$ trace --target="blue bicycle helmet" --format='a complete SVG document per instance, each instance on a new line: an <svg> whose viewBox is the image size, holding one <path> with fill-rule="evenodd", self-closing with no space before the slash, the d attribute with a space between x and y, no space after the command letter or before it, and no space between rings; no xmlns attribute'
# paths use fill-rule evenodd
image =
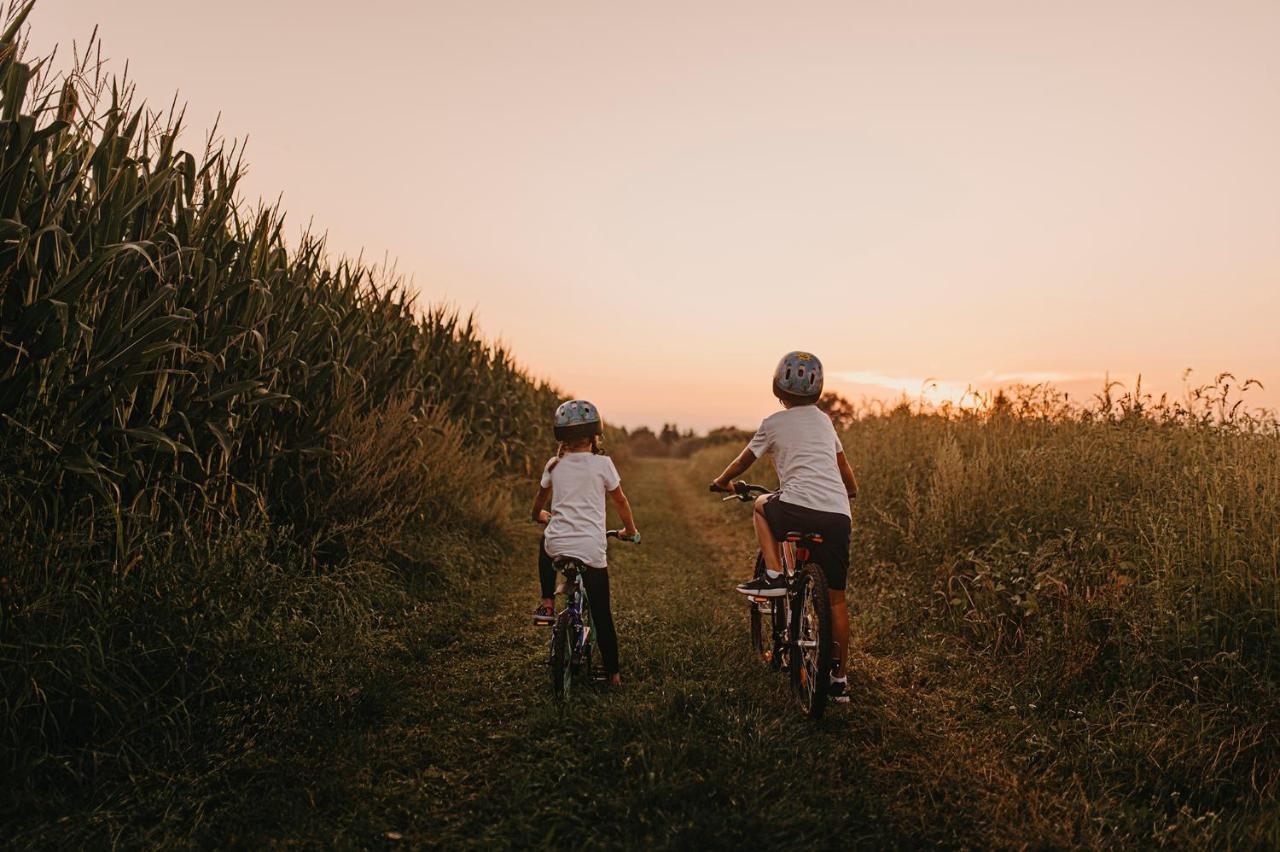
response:
<svg viewBox="0 0 1280 852"><path fill-rule="evenodd" d="M774 395L780 398L807 401L815 400L820 397L823 387L823 369L820 360L813 354L801 351L793 351L785 355L779 362L774 374L772 387Z"/></svg>
<svg viewBox="0 0 1280 852"><path fill-rule="evenodd" d="M572 441L602 434L603 426L599 412L595 405L585 400L572 400L561 404L557 409L555 415L554 436L561 441Z"/></svg>

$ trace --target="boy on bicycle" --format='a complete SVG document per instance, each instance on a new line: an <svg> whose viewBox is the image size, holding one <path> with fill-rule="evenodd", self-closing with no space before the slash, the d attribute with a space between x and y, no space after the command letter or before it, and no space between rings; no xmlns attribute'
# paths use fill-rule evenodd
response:
<svg viewBox="0 0 1280 852"><path fill-rule="evenodd" d="M830 418L816 406L824 385L820 359L810 353L795 351L783 356L776 369L771 389L784 408L766 418L745 449L712 484L714 490L732 491L732 482L765 453L771 453L781 486L776 493L759 497L754 504L753 520L766 568L764 575L736 586L739 592L754 597L778 597L787 593L777 543L792 531L821 534L823 543L814 548L814 558L823 569L829 589L833 645L833 668L828 696L846 702L846 660L849 630L845 596L850 548L851 514L848 501L857 495L857 483Z"/></svg>

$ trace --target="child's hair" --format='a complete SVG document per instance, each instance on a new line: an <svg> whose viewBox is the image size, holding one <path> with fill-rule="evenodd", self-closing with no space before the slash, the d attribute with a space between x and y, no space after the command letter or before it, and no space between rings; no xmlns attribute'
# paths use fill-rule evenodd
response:
<svg viewBox="0 0 1280 852"><path fill-rule="evenodd" d="M560 441L558 445L557 454L548 467L548 471L553 470L571 446L582 443L584 439L579 439L572 441ZM600 445L600 435L592 435L590 438L590 447L593 455L600 455L604 452Z"/></svg>
<svg viewBox="0 0 1280 852"><path fill-rule="evenodd" d="M792 406L811 405L816 405L819 399L817 396L802 396L786 391L776 391L775 396L781 401L791 404Z"/></svg>

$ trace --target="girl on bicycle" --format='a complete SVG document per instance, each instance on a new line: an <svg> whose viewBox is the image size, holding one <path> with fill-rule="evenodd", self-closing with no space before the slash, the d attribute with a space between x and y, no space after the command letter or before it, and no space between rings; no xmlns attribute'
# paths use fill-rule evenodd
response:
<svg viewBox="0 0 1280 852"><path fill-rule="evenodd" d="M617 639L610 606L607 568L606 495L612 500L624 525L620 537L636 542L640 541L629 502L621 487L620 477L612 461L599 449L602 423L597 407L584 400L571 400L556 408L554 433L559 443L558 454L547 462L531 511L533 521L547 525L539 547L539 575L542 599L533 616L535 625L551 625L554 621L554 599L556 584L555 559L574 558L589 568L582 574L605 671L612 686L620 686ZM554 494L552 512L545 508Z"/></svg>

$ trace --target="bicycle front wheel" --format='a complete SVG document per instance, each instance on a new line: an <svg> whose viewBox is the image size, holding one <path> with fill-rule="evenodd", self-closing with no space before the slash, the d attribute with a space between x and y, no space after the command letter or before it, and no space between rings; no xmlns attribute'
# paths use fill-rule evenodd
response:
<svg viewBox="0 0 1280 852"><path fill-rule="evenodd" d="M790 634L790 672L793 691L802 711L811 718L820 718L825 710L832 659L832 637L829 592L825 576L820 566L811 563L804 565L796 579L795 594Z"/></svg>
<svg viewBox="0 0 1280 852"><path fill-rule="evenodd" d="M779 665L779 655L776 647L775 618L774 613L782 601L774 600L765 604L752 600L749 604L750 612L751 646L754 653L766 666L777 669ZM761 577L765 570L762 554L757 554L754 577Z"/></svg>
<svg viewBox="0 0 1280 852"><path fill-rule="evenodd" d="M553 696L558 701L564 701L569 693L573 677L571 636L574 626L568 612L561 614L554 625L551 646L550 665Z"/></svg>

